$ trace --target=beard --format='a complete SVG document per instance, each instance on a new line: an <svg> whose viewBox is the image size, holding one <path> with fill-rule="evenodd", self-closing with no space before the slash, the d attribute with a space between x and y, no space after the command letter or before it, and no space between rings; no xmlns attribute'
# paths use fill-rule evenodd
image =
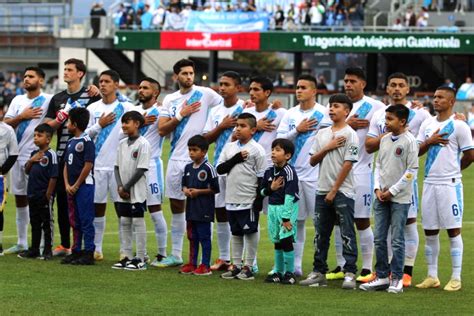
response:
<svg viewBox="0 0 474 316"><path fill-rule="evenodd" d="M141 103L145 103L151 100L153 96L152 95L148 96L140 96L139 94L138 99Z"/></svg>
<svg viewBox="0 0 474 316"><path fill-rule="evenodd" d="M39 83L35 83L37 84L32 84L24 85L24 89L27 91L34 91L38 89L39 87Z"/></svg>

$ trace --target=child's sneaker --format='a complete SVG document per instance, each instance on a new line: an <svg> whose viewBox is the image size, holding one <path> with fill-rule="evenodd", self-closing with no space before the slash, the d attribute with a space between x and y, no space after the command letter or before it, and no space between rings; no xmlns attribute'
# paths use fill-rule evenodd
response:
<svg viewBox="0 0 474 316"><path fill-rule="evenodd" d="M355 290L356 288L356 280L355 275L354 273L346 272L344 278L344 280L342 284L342 288L345 289L351 289Z"/></svg>
<svg viewBox="0 0 474 316"><path fill-rule="evenodd" d="M23 259L35 259L40 257L40 254L38 250L34 250L31 249L24 251L18 254L17 257Z"/></svg>
<svg viewBox="0 0 474 316"><path fill-rule="evenodd" d="M241 271L241 269L235 265L233 265L228 271L222 274L221 275L220 277L224 279L235 279L237 276Z"/></svg>
<svg viewBox="0 0 474 316"><path fill-rule="evenodd" d="M424 279L422 283L416 285L417 288L425 289L430 288L437 288L440 286L440 282L438 278L433 278L435 277L428 276L428 277Z"/></svg>
<svg viewBox="0 0 474 316"><path fill-rule="evenodd" d="M171 255L164 258L155 266L162 268L178 266L180 266L183 264L183 260L179 258L172 255Z"/></svg>
<svg viewBox="0 0 474 316"><path fill-rule="evenodd" d="M158 267L159 265L162 261L162 260L166 258L167 257L160 254L157 254L155 258L151 263L150 265L154 267Z"/></svg>
<svg viewBox="0 0 474 316"><path fill-rule="evenodd" d="M28 250L28 249L21 245L15 245L11 247L3 251L5 255L14 254L20 254L20 253Z"/></svg>
<svg viewBox="0 0 474 316"><path fill-rule="evenodd" d="M388 289L387 290L388 293L396 293L394 294L402 293L403 291L403 283L402 279L391 278L390 285Z"/></svg>
<svg viewBox="0 0 474 316"><path fill-rule="evenodd" d="M328 273L326 273L326 279L329 280L334 280L343 279L344 277L344 272L343 272L341 267L339 266L336 267L336 268Z"/></svg>
<svg viewBox="0 0 474 316"><path fill-rule="evenodd" d="M64 246L60 245L53 250L53 256L66 256L71 254L71 249L69 248L65 248Z"/></svg>
<svg viewBox="0 0 474 316"><path fill-rule="evenodd" d="M386 278L380 278L376 277L376 278L369 282L359 285L359 289L361 290L368 291L373 291L386 290L390 286L390 282L388 277Z"/></svg>
<svg viewBox="0 0 474 316"><path fill-rule="evenodd" d="M461 289L461 280L459 279L451 279L446 285L444 288L445 291L457 291Z"/></svg>
<svg viewBox="0 0 474 316"><path fill-rule="evenodd" d="M71 262L72 265L93 265L95 264L94 253L90 251L84 251L79 257Z"/></svg>
<svg viewBox="0 0 474 316"><path fill-rule="evenodd" d="M282 279L282 275L279 273L276 272L271 275L269 275L265 278L264 282L267 283L280 283Z"/></svg>
<svg viewBox="0 0 474 316"><path fill-rule="evenodd" d="M316 287L320 287L327 286L327 282L326 275L319 272L315 272L313 271L308 275L306 279L299 282L300 285L305 286Z"/></svg>
<svg viewBox="0 0 474 316"><path fill-rule="evenodd" d="M147 266L145 262L138 258L135 258L131 260L124 269L124 270L133 271L140 271L147 270Z"/></svg>
<svg viewBox="0 0 474 316"><path fill-rule="evenodd" d="M404 273L406 274L403 274L403 286L406 287L410 287L412 284L412 276L408 274Z"/></svg>
<svg viewBox="0 0 474 316"><path fill-rule="evenodd" d="M252 271L251 267L247 266L244 266L240 273L237 276L238 279L241 280L253 280L255 279L254 274Z"/></svg>
<svg viewBox="0 0 474 316"><path fill-rule="evenodd" d="M281 281L282 284L288 285L292 285L296 284L297 281L296 280L295 274L290 272L286 272Z"/></svg>
<svg viewBox="0 0 474 316"><path fill-rule="evenodd" d="M180 268L179 273L184 274L191 274L196 270L196 266L191 263L187 263Z"/></svg>
<svg viewBox="0 0 474 316"><path fill-rule="evenodd" d="M124 257L124 258L116 263L112 266L112 269L119 269L117 270L125 269L130 262L130 259L128 257Z"/></svg>
<svg viewBox="0 0 474 316"><path fill-rule="evenodd" d="M72 262L76 260L81 256L82 252L72 252L71 254L66 256L62 259L60 263L63 264L71 264Z"/></svg>
<svg viewBox="0 0 474 316"><path fill-rule="evenodd" d="M93 255L93 259L96 261L100 261L104 260L104 258L103 253L95 251Z"/></svg>
<svg viewBox="0 0 474 316"><path fill-rule="evenodd" d="M210 268L203 264L200 264L197 269L196 268L193 272L194 275L201 276L205 276L212 275L212 272Z"/></svg>
<svg viewBox="0 0 474 316"><path fill-rule="evenodd" d="M226 261L221 259L217 259L215 263L212 265L211 265L210 269L213 271L228 271L228 270L230 266L230 261Z"/></svg>

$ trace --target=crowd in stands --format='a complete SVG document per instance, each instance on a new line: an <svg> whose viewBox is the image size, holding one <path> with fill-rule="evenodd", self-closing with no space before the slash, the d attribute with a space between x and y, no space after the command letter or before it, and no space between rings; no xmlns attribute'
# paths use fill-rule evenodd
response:
<svg viewBox="0 0 474 316"><path fill-rule="evenodd" d="M5 73L0 70L0 105L5 105L9 104L16 95L20 95L24 94L23 83L21 74L14 72Z"/></svg>
<svg viewBox="0 0 474 316"><path fill-rule="evenodd" d="M362 26L364 15L364 0L304 0L282 1L221 1L208 2L202 1L172 1L167 4L156 5L150 1L140 0L133 3L122 3L113 15L116 26L121 29L137 29L148 30L152 29L175 30L183 30L191 11L212 12L267 12L269 19L269 28L279 30L317 29L322 26Z"/></svg>

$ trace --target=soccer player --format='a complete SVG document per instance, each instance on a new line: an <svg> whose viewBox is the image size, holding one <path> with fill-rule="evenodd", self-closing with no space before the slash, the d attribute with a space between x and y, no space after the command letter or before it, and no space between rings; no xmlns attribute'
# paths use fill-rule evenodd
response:
<svg viewBox="0 0 474 316"><path fill-rule="evenodd" d="M455 120L453 116L453 109L455 101L455 90L448 87L439 87L434 94L433 102L437 116L426 120L422 125L417 139L420 144L419 155L427 154L425 165L424 185L422 199L422 223L425 234L425 254L428 267L428 277L415 287L420 288L431 288L441 286L438 277L439 236L439 229L446 229L449 237L451 250L452 272L451 279L443 289L447 291L457 291L461 289L461 274L463 250L463 243L461 235L462 217L464 210L462 178L461 171L467 168L472 162L474 158L474 147L470 130L467 124L460 120ZM460 160L460 152L464 153Z"/></svg>
<svg viewBox="0 0 474 316"><path fill-rule="evenodd" d="M6 177L9 171L13 166L17 159L18 155L18 145L15 133L11 126L3 122L3 117L4 113L3 108L0 108L0 256L4 255L3 254L3 244L4 214L3 214L6 201L7 190Z"/></svg>
<svg viewBox="0 0 474 316"><path fill-rule="evenodd" d="M287 139L279 138L273 141L272 146L272 159L273 165L266 170L259 188L261 195L269 197L268 220L267 219L269 237L274 246L274 273L266 277L265 282L270 283L280 283L290 285L296 284L294 261L295 263L293 241L296 234L297 227L295 226L298 215L298 202L299 197L298 178L295 168L288 163L294 153L295 147L291 141Z"/></svg>
<svg viewBox="0 0 474 316"><path fill-rule="evenodd" d="M85 77L87 70L86 66L82 60L72 58L64 61L64 81L67 85L67 89L60 92L54 95L51 100L46 114L45 121L57 131L57 153L59 169L60 170L56 187L57 211L57 220L61 239L60 243L53 251L53 256L63 256L71 254L70 245L70 233L69 214L67 196L64 183L63 172L65 161L64 153L66 149L66 144L72 137L67 128L67 120L69 111L75 107L86 107L92 103L100 100L100 96L99 89L93 85L86 87L81 85L81 81Z"/></svg>
<svg viewBox="0 0 474 316"><path fill-rule="evenodd" d="M95 189L94 199L95 207L95 217L94 221L95 233L95 248L94 259L99 261L103 259L102 245L106 222L105 214L108 192L114 203L118 201L117 186L114 175L113 163L116 159L120 139L122 136L120 120L124 113L134 109L133 105L126 101L120 101L117 96L117 92L120 78L117 72L113 70L106 70L101 73L99 77L99 87L102 99L91 104L87 108L90 114L89 124L86 132L94 142L96 154L94 167Z"/></svg>
<svg viewBox="0 0 474 316"><path fill-rule="evenodd" d="M90 115L87 109L80 107L71 109L68 114L69 119L67 125L68 133L73 136L67 143L64 155L65 159L65 165L63 171L63 175L65 187L68 197L69 217L71 227L73 231L73 243L71 249L71 254L66 256L62 259L61 264L87 265L94 265L94 217L95 213L94 200L95 185L93 175L93 168L95 157L95 146L90 137L84 132L88 125Z"/></svg>
<svg viewBox="0 0 474 316"><path fill-rule="evenodd" d="M146 77L140 83L138 89L138 98L140 105L135 109L143 115L145 120L144 124L140 129L140 133L149 143L151 147L151 154L147 177L148 185L147 206L154 225L155 234L157 245L157 254L155 258L151 263L151 266L156 266L166 257L167 233L167 224L162 211L161 205L163 201L164 188L163 181L163 166L161 158L163 142L163 138L159 135L158 126L158 117L162 109L158 102L158 96L160 95L161 89L159 82L152 78Z"/></svg>
<svg viewBox="0 0 474 316"><path fill-rule="evenodd" d="M407 75L398 72L392 74L388 77L386 91L390 98L391 105L399 104L403 104L409 109L408 130L416 137L422 123L432 116L425 109L413 107L411 102L407 100L407 96L410 91ZM415 178L412 182L413 186L413 193L405 229L405 262L403 280L404 286L407 287L411 285L411 280L419 242L418 229L417 231L416 219L418 211L418 196L417 173L414 173ZM385 109L381 109L374 114L371 120L365 143L367 152L371 154L375 152L379 149L381 138L387 133L385 121ZM363 282L370 281L370 276L360 280Z"/></svg>
<svg viewBox="0 0 474 316"><path fill-rule="evenodd" d="M414 188L412 183L418 170L418 147L415 137L408 130L408 124L410 109L403 104L390 105L386 110L385 126L387 133L380 141L380 150L377 158L374 179L374 187L376 198L374 202L376 266L376 278L368 283L361 284L359 288L363 290L386 290L390 293L403 293L403 265L405 258L405 225L411 202ZM393 251L393 255L390 261L387 249L387 243L391 244ZM391 230L391 239L387 234ZM391 273L391 277L389 281L389 273Z"/></svg>
<svg viewBox="0 0 474 316"><path fill-rule="evenodd" d="M372 269L374 242L374 236L370 225L370 221L372 197L372 174L373 154L369 154L365 148L365 142L369 127L370 122L374 113L386 107L383 103L374 99L364 95L364 89L366 85L366 77L364 72L361 68L353 67L345 69L344 84L345 93L353 103L353 108L346 122L356 131L359 140L360 156L353 168L355 186L355 199L354 216L356 225L359 235L362 259L362 268L360 275L357 279L359 281L372 277ZM327 275L328 279L340 279L344 277L341 271L344 261L342 254L342 241L338 226L336 226L335 235L336 256L338 267Z"/></svg>
<svg viewBox="0 0 474 316"><path fill-rule="evenodd" d="M238 116L244 109L244 101L238 98L237 94L240 90L241 86L241 75L233 71L227 71L222 74L219 80L219 92L223 99L223 104L213 107L211 110L205 127L203 133L209 143L215 142L215 147L213 160L215 167L225 145L231 141L233 132ZM219 175L219 184L220 190L215 199L216 211L215 209L216 220L217 240L219 251L219 256L215 263L211 266L211 270L227 271L230 265L230 245L231 233L226 211L225 206L225 188L226 179L224 175Z"/></svg>
<svg viewBox="0 0 474 316"><path fill-rule="evenodd" d="M310 75L303 75L298 78L296 89L296 98L299 104L286 112L278 128L277 132L278 137L286 138L292 141L295 145L295 151L289 163L295 168L299 181L299 202L298 217L296 222L297 232L294 246L295 264L295 275L299 276L303 275L302 268L302 261L306 234L305 223L308 218L312 219L314 216L315 201L314 194L317 190L318 166L314 168L308 164L308 158L310 149L315 140L315 136L319 129L326 127L332 124L327 115L327 109L316 102L317 88L317 83L316 78Z"/></svg>
<svg viewBox="0 0 474 316"><path fill-rule="evenodd" d="M343 254L345 261L343 268L344 278L342 289L355 289L356 283L355 274L357 270L357 244L354 226L354 204L355 184L352 167L359 157L359 141L356 133L348 124L346 120L352 109L352 103L348 96L341 94L335 94L329 98L329 115L333 123L332 127L319 131L310 152L310 164L314 166L320 163L318 190L316 194L315 219L315 251L313 265L313 271L300 284L306 286L318 287L327 285L326 274L328 270L327 261L327 255L331 234L335 223L339 218L341 234L344 240L343 247Z"/></svg>
<svg viewBox="0 0 474 316"><path fill-rule="evenodd" d="M171 150L167 168L165 183L166 187L166 195L170 200L172 216L171 227L172 253L160 262L159 267L165 267L182 265L182 249L184 233L186 228L185 217L185 196L182 191L181 182L185 166L190 162L187 143L192 136L202 133L207 119L209 109L222 103L222 97L213 90L209 88L194 85L195 65L191 60L181 59L172 67L180 90L164 97L162 110L159 116L159 132L162 137L171 134Z"/></svg>
<svg viewBox="0 0 474 316"><path fill-rule="evenodd" d="M267 165L265 151L261 145L256 142L253 136L257 131L256 117L249 113L243 113L238 116L235 132L236 141L226 144L219 159L216 171L220 174L227 174L226 181L226 208L232 235L232 256L233 266L231 270L222 274L221 278L228 279L254 280L254 272L252 267L256 256L258 245L258 222L261 207L256 207L258 185ZM246 248L245 261L243 261L244 243Z"/></svg>
<svg viewBox="0 0 474 316"><path fill-rule="evenodd" d="M31 153L31 158L25 163L25 172L28 176L28 186L27 188L32 238L31 239L31 245L29 249L19 254L18 257L32 259L40 257L45 260L50 260L52 256L53 221L52 214L52 200L58 176L58 163L56 154L49 146L55 129L44 123L37 126L34 131L34 143L38 148ZM42 255L40 252L40 246L42 233L44 238L44 246Z"/></svg>
<svg viewBox="0 0 474 316"><path fill-rule="evenodd" d="M146 178L146 173L150 164L150 145L146 139L140 135L140 129L144 123L144 117L138 111L129 111L122 116L122 130L127 137L121 140L118 148L117 159L114 170L119 198L117 205L117 210L120 218L121 242L120 250L121 250L123 257L120 261L111 267L115 269L123 269L133 271L147 270L147 265L145 261L146 249L146 229L144 215L146 208L146 203L148 182ZM135 237L136 253L135 259L133 257L133 237Z"/></svg>
<svg viewBox="0 0 474 316"><path fill-rule="evenodd" d="M13 99L5 116L4 121L15 129L18 144L19 152L18 158L12 169L11 176L11 193L15 194L16 210L16 219L18 239L17 244L4 251L5 254L17 254L28 249L27 235L29 220L29 212L27 194L27 177L24 170L25 164L30 157L31 152L37 148L33 141L34 130L43 120L52 95L43 93L40 88L44 85L45 73L41 68L35 67L27 67L24 72L23 82L26 94L17 96Z"/></svg>
<svg viewBox="0 0 474 316"><path fill-rule="evenodd" d="M211 240L211 224L214 220L215 200L214 195L219 192L218 174L212 165L208 163L206 157L209 145L206 139L201 135L195 135L189 139L188 143L189 153L192 163L186 165L184 174L182 180L183 191L187 198L186 203L186 215L188 239L190 240L190 251L192 259L189 263L182 266L179 272L185 274L192 274L200 276L211 275L210 263L212 243ZM201 245L202 254L201 259L201 264L197 267L199 250L199 245Z"/></svg>

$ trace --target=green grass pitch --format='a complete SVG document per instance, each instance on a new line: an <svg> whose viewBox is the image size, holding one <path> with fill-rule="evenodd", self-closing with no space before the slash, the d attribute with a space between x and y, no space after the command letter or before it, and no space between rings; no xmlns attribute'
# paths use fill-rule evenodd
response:
<svg viewBox="0 0 474 316"><path fill-rule="evenodd" d="M474 314L474 216L471 212L474 206L474 198L472 194L474 186L474 167L463 173L465 200L463 231L464 251L462 278L464 286L460 292L448 293L441 289L448 282L451 272L451 264L449 252L449 242L445 231L441 235L441 249L439 261L439 275L442 285L439 289L422 290L410 288L400 295L391 295L385 292L367 293L360 291L345 291L340 288L341 281L330 281L328 288L314 288L265 284L263 280L267 271L271 269L273 260L273 249L266 233L266 217L261 217L261 237L258 254L260 273L255 281L222 280L217 273L209 277L186 276L178 274L178 268L160 269L151 267L146 271L135 272L114 270L110 267L118 258L119 247L117 219L110 203L107 212L107 224L104 245L105 260L93 266L80 267L60 265L58 259L45 262L38 260L22 260L14 256L0 257L0 315L43 315L156 314L160 313L171 314L339 314L347 313L372 314ZM10 195L5 211L4 249L11 246L16 240L14 199ZM414 271L413 284L420 283L426 274L426 265L424 255L424 239L419 220L420 244ZM303 267L305 275L311 270L312 262L314 229L311 222L307 222L307 238ZM148 251L151 257L156 254L156 242L150 217L146 214L148 237ZM330 269L335 266L334 249L331 245L329 256ZM165 165L168 157L169 144L165 144L163 158ZM170 219L169 206L167 201L163 207L166 218ZM211 258L215 259L218 253L215 239ZM185 239L183 258L187 257L188 243ZM56 226L55 236L60 237Z"/></svg>

